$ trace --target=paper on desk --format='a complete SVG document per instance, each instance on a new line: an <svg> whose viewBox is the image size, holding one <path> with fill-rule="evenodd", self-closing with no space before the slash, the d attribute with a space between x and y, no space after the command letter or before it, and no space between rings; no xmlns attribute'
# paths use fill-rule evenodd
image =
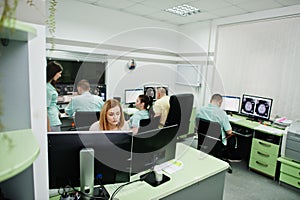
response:
<svg viewBox="0 0 300 200"><path fill-rule="evenodd" d="M161 165L160 166L163 171L169 174L172 174L179 170L183 168L183 163L181 161L177 160L173 160L169 161Z"/></svg>

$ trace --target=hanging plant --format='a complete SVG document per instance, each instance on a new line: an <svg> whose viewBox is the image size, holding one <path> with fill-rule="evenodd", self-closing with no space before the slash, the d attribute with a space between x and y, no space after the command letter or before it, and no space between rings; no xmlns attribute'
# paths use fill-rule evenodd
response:
<svg viewBox="0 0 300 200"><path fill-rule="evenodd" d="M14 21L16 20L11 20L10 19L15 19L15 15L17 6L18 4L18 0L10 1L12 0L5 0L0 3L0 10L2 11L0 21L0 29L1 31L5 23L9 23L8 26L9 27L13 28L14 26ZM8 19L10 20L9 21L6 20Z"/></svg>
<svg viewBox="0 0 300 200"><path fill-rule="evenodd" d="M46 22L48 29L48 30L51 35L50 41L51 43L51 49L54 49L55 47L55 43L54 41L55 37L56 25L56 21L55 16L56 10L57 0L50 0L49 3L49 14L48 18Z"/></svg>

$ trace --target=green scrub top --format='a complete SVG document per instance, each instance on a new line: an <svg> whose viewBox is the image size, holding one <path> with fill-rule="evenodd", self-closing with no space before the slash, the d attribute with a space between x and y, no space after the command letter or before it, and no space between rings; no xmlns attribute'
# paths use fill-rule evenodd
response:
<svg viewBox="0 0 300 200"><path fill-rule="evenodd" d="M222 143L225 145L227 145L226 134L226 132L224 132L232 129L227 115L226 112L219 107L215 105L211 104L208 104L208 105L199 109L196 115L197 118L202 118L210 121L217 122L221 125L222 130Z"/></svg>
<svg viewBox="0 0 300 200"><path fill-rule="evenodd" d="M129 123L129 127L131 128L135 127L139 128L140 124L140 120L145 119L149 119L149 114L148 110L140 110L136 112L133 114L134 115L130 117Z"/></svg>
<svg viewBox="0 0 300 200"><path fill-rule="evenodd" d="M57 105L57 100L58 94L56 90L50 82L48 82L47 85L47 109L48 117L50 122L50 126L57 126L62 124L59 118L59 109Z"/></svg>
<svg viewBox="0 0 300 200"><path fill-rule="evenodd" d="M65 111L69 116L73 116L75 112L80 111L101 111L102 107L104 103L101 97L96 95L94 95L87 91L81 94L82 95L74 96L68 105L65 109Z"/></svg>

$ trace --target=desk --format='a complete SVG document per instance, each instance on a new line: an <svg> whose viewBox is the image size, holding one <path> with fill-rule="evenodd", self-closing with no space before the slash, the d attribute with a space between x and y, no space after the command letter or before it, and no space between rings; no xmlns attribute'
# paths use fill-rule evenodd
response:
<svg viewBox="0 0 300 200"><path fill-rule="evenodd" d="M249 168L260 172L271 177L275 178L277 165L277 159L279 155L282 137L286 132L286 130L283 130L269 126L263 125L257 122L248 120L243 116L233 115L234 120L230 118L230 122L232 126L233 131L238 135L238 140L241 144L238 143L239 147L238 151L242 152L242 156L249 160Z"/></svg>
<svg viewBox="0 0 300 200"><path fill-rule="evenodd" d="M191 199L223 199L223 193L225 177L225 173L229 165L225 162L197 150L182 143L177 143L176 156L177 159L183 162L183 168L171 175L164 173L171 178L171 180L157 187L153 187L144 182L137 182L124 187L115 197L121 200L144 199L142 200L151 199L164 199L181 200L186 198ZM105 186L111 195L115 188L116 187ZM138 179L141 174L132 176L132 180Z"/></svg>
<svg viewBox="0 0 300 200"><path fill-rule="evenodd" d="M181 143L177 143L176 158L183 162L183 168L171 175L164 173L171 178L171 180L156 187L151 186L145 182L138 182L128 185L121 189L115 197L121 200L144 199L142 200L153 199L168 199L177 200L188 199L192 200L205 199L215 199L213 200L223 199L223 195L225 176L226 171L229 166L228 163L213 157ZM123 184L105 185L108 192L112 194L117 187ZM131 181L138 179L142 173L131 176ZM59 198L57 197L53 197L52 200Z"/></svg>

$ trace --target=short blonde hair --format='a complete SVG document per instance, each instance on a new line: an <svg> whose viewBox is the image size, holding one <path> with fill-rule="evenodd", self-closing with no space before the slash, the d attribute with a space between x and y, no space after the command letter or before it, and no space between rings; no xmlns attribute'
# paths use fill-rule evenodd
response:
<svg viewBox="0 0 300 200"><path fill-rule="evenodd" d="M100 127L100 130L109 130L108 127L109 129L107 118L106 116L109 109L113 108L117 106L119 106L120 110L120 121L118 125L119 130L120 129L124 126L125 121L124 119L124 115L121 104L117 100L113 99L110 99L106 101L101 110L99 123Z"/></svg>

